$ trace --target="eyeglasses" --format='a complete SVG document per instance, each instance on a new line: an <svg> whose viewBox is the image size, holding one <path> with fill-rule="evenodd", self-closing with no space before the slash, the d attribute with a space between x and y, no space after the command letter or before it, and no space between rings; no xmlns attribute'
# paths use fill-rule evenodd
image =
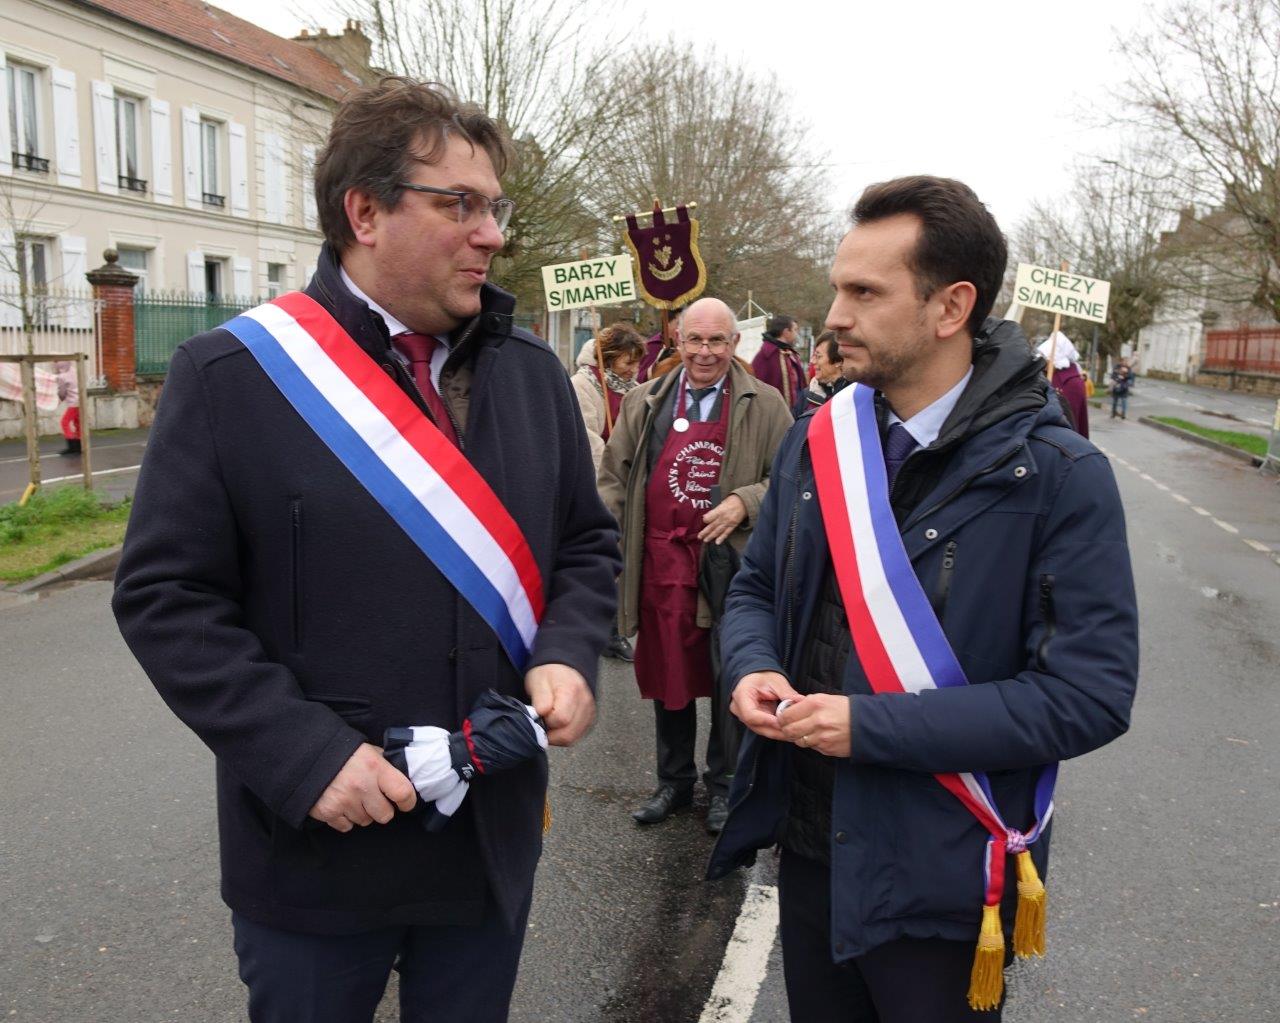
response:
<svg viewBox="0 0 1280 1023"><path fill-rule="evenodd" d="M730 343L728 339L721 337L715 337L710 339L683 339L681 343L684 350L691 355L696 355L705 347L712 355L721 355L726 351Z"/></svg>
<svg viewBox="0 0 1280 1023"><path fill-rule="evenodd" d="M481 220L487 214L491 214L499 231L504 233L514 211L515 205L511 199L504 198L492 199L480 193L446 189L401 181L400 187L423 193L449 196L459 200L456 204L458 224L465 224L474 221L478 216Z"/></svg>

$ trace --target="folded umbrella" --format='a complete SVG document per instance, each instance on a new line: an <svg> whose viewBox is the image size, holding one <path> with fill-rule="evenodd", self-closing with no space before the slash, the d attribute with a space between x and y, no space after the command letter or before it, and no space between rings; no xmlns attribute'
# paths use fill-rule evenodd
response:
<svg viewBox="0 0 1280 1023"><path fill-rule="evenodd" d="M451 732L435 726L388 728L384 736L384 757L410 779L427 808L426 827L438 832L459 808L475 778L511 769L537 756L545 756L547 739L544 725L532 707L515 698L489 690L481 695L458 731Z"/></svg>

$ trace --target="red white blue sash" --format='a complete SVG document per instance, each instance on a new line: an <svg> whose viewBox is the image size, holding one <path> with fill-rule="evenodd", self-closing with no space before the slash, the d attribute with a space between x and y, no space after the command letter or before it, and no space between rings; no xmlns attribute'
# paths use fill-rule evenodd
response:
<svg viewBox="0 0 1280 1023"><path fill-rule="evenodd" d="M928 689L968 684L964 673L921 586L904 547L891 505L872 388L855 384L840 391L816 413L808 437L825 530L857 654L875 693L920 693ZM998 906L1003 889L1004 853L1020 854L1041 835L1052 814L1057 764L1044 767L1034 792L1036 821L1025 834L1005 824L984 773L939 773L934 777L960 800L990 833L984 864L987 905Z"/></svg>
<svg viewBox="0 0 1280 1023"><path fill-rule="evenodd" d="M242 314L223 325L246 346L287 400L328 447L459 592L492 627L517 670L524 670L545 606L541 574L522 532L488 484L460 452L322 306L301 292L291 292Z"/></svg>

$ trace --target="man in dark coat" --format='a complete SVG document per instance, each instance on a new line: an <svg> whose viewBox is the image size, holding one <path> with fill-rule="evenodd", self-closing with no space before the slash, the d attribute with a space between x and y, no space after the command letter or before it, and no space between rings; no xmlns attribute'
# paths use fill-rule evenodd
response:
<svg viewBox="0 0 1280 1023"><path fill-rule="evenodd" d="M480 783L444 830L428 833L410 781L382 758L378 744L387 727L433 725L453 731L487 688L530 702L544 719L551 744L572 745L594 718L594 678L615 605L618 531L596 493L591 453L568 377L545 343L512 326L513 299L485 279L510 211L499 189L509 145L489 116L431 86L392 77L349 98L338 110L315 176L325 246L307 293L409 400L409 416L425 416L478 473L524 535L547 603L524 670L517 668L492 628L299 414L237 336L222 327L190 339L175 352L147 450L117 578L114 607L122 633L167 704L216 754L223 897L230 909L252 1020L370 1021L394 964L399 971L402 1020L503 1020L507 1016L541 847L547 777L542 758Z"/></svg>
<svg viewBox="0 0 1280 1023"><path fill-rule="evenodd" d="M805 387L806 375L804 363L800 358L796 347L797 341L796 321L791 316L775 315L767 321L761 347L752 360L751 368L757 379L774 387L782 393L789 407L793 406Z"/></svg>
<svg viewBox="0 0 1280 1023"><path fill-rule="evenodd" d="M773 481L729 596L722 630L726 680L736 684L732 707L749 729L731 792L731 814L710 863L712 877L751 861L757 849L780 843L781 939L792 1020L905 1021L999 1020L999 1011L975 1012L966 997L983 908L983 856L989 833L933 774L985 771L1004 821L1025 832L1033 822L1041 767L1087 753L1125 732L1137 675L1137 616L1122 510L1110 466L1097 449L1067 427L1042 370L1015 324L984 319L999 289L1007 255L999 229L970 189L948 179L908 178L870 187L860 199L831 271L836 296L826 324L836 331L847 374L876 391L892 511L910 564L970 684L914 692L875 692L852 641L844 601L832 565L824 517L845 510L820 506L810 435L817 412L799 419L775 457ZM1002 909L1006 943L1013 916L1015 885L1008 883ZM1047 866L1047 838L1030 846L1041 875Z"/></svg>

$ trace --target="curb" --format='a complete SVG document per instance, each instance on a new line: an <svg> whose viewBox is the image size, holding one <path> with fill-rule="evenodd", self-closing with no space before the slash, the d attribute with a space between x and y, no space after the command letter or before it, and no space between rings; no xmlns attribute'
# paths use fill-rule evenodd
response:
<svg viewBox="0 0 1280 1023"><path fill-rule="evenodd" d="M49 586L64 582L92 578L114 570L120 560L122 545L97 551L68 563L57 569L21 583L3 588L9 592L21 594L36 593Z"/></svg>
<svg viewBox="0 0 1280 1023"><path fill-rule="evenodd" d="M1209 439L1168 424L1157 422L1147 416L1141 416L1138 421L1146 425L1199 445L1206 447L1257 467L1262 465L1263 459L1239 448Z"/></svg>

